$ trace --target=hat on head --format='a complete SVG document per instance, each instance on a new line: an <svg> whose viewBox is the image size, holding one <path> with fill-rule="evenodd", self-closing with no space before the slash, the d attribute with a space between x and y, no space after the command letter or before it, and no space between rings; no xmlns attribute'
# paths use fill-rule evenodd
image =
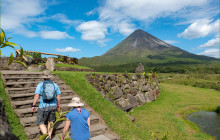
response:
<svg viewBox="0 0 220 140"><path fill-rule="evenodd" d="M76 107L81 106L85 105L84 104L80 102L80 98L76 97L73 97L70 104L67 105L69 106Z"/></svg>

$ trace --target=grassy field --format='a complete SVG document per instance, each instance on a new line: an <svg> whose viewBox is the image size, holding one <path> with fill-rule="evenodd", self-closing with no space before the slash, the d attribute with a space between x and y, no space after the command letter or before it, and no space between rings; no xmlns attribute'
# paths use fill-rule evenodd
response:
<svg viewBox="0 0 220 140"><path fill-rule="evenodd" d="M85 67L87 66L77 65L63 64L57 64L57 62L55 66L58 67L71 67L81 69L91 69L93 68ZM39 63L39 65L45 65L45 63Z"/></svg>
<svg viewBox="0 0 220 140"><path fill-rule="evenodd" d="M77 65L61 64L56 64L56 67L70 67L82 69L93 69L85 66Z"/></svg>
<svg viewBox="0 0 220 140"><path fill-rule="evenodd" d="M183 74L167 73L159 73L158 76L160 80L160 82L173 84L190 85L196 87L206 88L213 89L220 91L220 74L214 74L196 73Z"/></svg>
<svg viewBox="0 0 220 140"><path fill-rule="evenodd" d="M197 128L195 124L188 121L185 118L188 113L201 109L210 110L214 110L220 106L220 92L209 89L206 89L189 86L175 84L161 83L161 93L158 98L155 102L147 103L143 106L135 108L133 113L131 113L136 119L135 123L130 122L125 112L121 111L104 98L88 83L86 81L84 77L88 73L70 72L60 72L58 71L53 73L55 73L59 76L75 91L95 110L100 114L111 129L120 135L122 139L128 140L132 139L139 140L143 140L153 139L156 137L160 139L167 137L169 139L181 139L183 140L188 139L192 140L209 139L213 139L212 137L204 133Z"/></svg>
<svg viewBox="0 0 220 140"><path fill-rule="evenodd" d="M21 140L28 140L28 138L25 132L24 131L23 127L20 122L12 107L11 108L10 99L8 98L3 85L3 82L0 78L0 98L3 99L4 106L6 114L8 118L9 123L12 130L12 133L16 136ZM1 72L0 75L1 77Z"/></svg>

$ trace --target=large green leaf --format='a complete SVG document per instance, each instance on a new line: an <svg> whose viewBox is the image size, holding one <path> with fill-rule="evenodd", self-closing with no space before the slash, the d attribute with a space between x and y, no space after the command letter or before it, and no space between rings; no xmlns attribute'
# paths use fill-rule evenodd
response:
<svg viewBox="0 0 220 140"><path fill-rule="evenodd" d="M0 34L0 43L2 44L4 41L4 35L2 31Z"/></svg>
<svg viewBox="0 0 220 140"><path fill-rule="evenodd" d="M14 60L13 53L11 51L11 56L10 54L8 65L12 64Z"/></svg>
<svg viewBox="0 0 220 140"><path fill-rule="evenodd" d="M59 119L60 117L58 112L56 110L56 119Z"/></svg>
<svg viewBox="0 0 220 140"><path fill-rule="evenodd" d="M47 136L47 134L44 134L40 136L39 140L45 140Z"/></svg>
<svg viewBox="0 0 220 140"><path fill-rule="evenodd" d="M18 46L18 45L12 42L5 42L6 45L11 46Z"/></svg>
<svg viewBox="0 0 220 140"><path fill-rule="evenodd" d="M22 58L24 51L23 53L23 49L20 45L20 57Z"/></svg>

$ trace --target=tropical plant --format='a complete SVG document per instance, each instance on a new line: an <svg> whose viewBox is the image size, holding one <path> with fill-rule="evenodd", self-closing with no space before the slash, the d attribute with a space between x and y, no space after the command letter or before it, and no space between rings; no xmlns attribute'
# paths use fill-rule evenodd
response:
<svg viewBox="0 0 220 140"><path fill-rule="evenodd" d="M60 110L59 109L56 113L56 120L57 121L53 122L50 123L50 127L48 131L51 131L56 123L68 120L64 117L69 111L63 112ZM44 134L40 136L39 140L44 140L49 136L46 134ZM66 133L65 134L64 140L72 140L70 139L69 137L68 139L69 135L70 134ZM58 136L60 140L62 140L62 137L60 135L56 135Z"/></svg>
<svg viewBox="0 0 220 140"><path fill-rule="evenodd" d="M2 49L6 47L10 47L14 49L16 49L13 47L17 46L18 46L18 45L12 42L9 42L9 39L11 39L11 37L7 38L3 29L1 29L0 38L0 55L2 55L1 50ZM13 58L12 60L13 56L12 52L11 51L10 59L8 64L9 66L12 62L13 64Z"/></svg>
<svg viewBox="0 0 220 140"><path fill-rule="evenodd" d="M25 58L29 58L33 59L33 57L31 55L25 54L22 47L20 45L20 53L16 61L15 59L16 64L17 63L19 63L25 66L26 68L27 66L25 60Z"/></svg>

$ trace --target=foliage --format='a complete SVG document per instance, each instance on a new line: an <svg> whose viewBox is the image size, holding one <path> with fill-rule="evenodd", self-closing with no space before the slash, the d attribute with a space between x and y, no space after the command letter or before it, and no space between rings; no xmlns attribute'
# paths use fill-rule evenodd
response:
<svg viewBox="0 0 220 140"><path fill-rule="evenodd" d="M20 45L20 53L16 61L14 62L19 63L25 66L26 67L27 67L26 63L24 59L26 57L27 58L28 57L32 59L33 59L32 56L29 55L24 53L23 49Z"/></svg>
<svg viewBox="0 0 220 140"><path fill-rule="evenodd" d="M35 52L25 52L25 54L31 56L33 60L32 59L32 63L37 64L41 62L42 62L42 60L41 53Z"/></svg>
<svg viewBox="0 0 220 140"><path fill-rule="evenodd" d="M1 53L1 49L5 48L6 47L10 47L14 49L16 49L13 47L17 46L15 43L11 42L8 41L12 38L8 37L10 38L7 38L3 29L1 29L0 38L0 55L3 55ZM12 51L10 56L8 65L11 65L9 64L13 63L13 54Z"/></svg>
<svg viewBox="0 0 220 140"><path fill-rule="evenodd" d="M65 115L70 111L63 112L60 110L59 109L56 113L56 121L55 122L51 122L50 127L48 131L51 131L56 123L68 120L65 118ZM48 138L48 135L46 134L44 134L40 136L39 140L45 140L47 136ZM68 137L70 136L67 134L66 133L64 140L70 140ZM61 139L59 140L62 140L60 136L57 136Z"/></svg>
<svg viewBox="0 0 220 140"><path fill-rule="evenodd" d="M3 99L4 107L9 123L10 126L12 130L12 133L16 136L21 140L28 140L28 138L25 132L24 131L23 127L20 122L19 119L15 113L11 105L10 100L7 95L4 88L3 83L3 82L0 78L0 98ZM1 76L1 72L0 74Z"/></svg>

